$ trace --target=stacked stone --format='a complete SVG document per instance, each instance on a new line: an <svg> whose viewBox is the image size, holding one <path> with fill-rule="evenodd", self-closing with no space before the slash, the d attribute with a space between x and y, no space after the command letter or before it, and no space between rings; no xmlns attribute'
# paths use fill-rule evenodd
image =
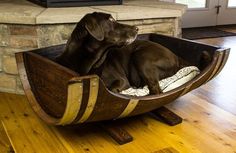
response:
<svg viewBox="0 0 236 153"><path fill-rule="evenodd" d="M60 44L65 43L74 28L75 24L55 25L26 25L4 24L0 24L0 91L12 93L23 94L23 90L18 73L15 57L15 52L28 51L33 49L40 48Z"/></svg>
<svg viewBox="0 0 236 153"><path fill-rule="evenodd" d="M179 25L179 19L173 18L169 18L165 19L144 19L134 20L118 21L121 23L132 25L134 25L138 27L139 29L139 34L148 33L154 33L167 35L171 36L180 37L181 31L181 29Z"/></svg>

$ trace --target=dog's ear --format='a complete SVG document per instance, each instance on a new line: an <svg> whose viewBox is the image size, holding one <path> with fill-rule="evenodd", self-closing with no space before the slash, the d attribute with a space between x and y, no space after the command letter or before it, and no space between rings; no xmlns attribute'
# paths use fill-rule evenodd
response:
<svg viewBox="0 0 236 153"><path fill-rule="evenodd" d="M100 41L102 41L104 38L104 32L102 27L98 22L96 18L91 14L89 14L86 16L85 27L89 33L91 35L96 39Z"/></svg>

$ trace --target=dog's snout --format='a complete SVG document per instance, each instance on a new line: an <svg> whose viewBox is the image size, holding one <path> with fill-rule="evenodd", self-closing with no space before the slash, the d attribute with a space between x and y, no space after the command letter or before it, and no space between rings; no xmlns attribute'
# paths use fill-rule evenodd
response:
<svg viewBox="0 0 236 153"><path fill-rule="evenodd" d="M140 29L137 27L135 27L135 31L138 31Z"/></svg>

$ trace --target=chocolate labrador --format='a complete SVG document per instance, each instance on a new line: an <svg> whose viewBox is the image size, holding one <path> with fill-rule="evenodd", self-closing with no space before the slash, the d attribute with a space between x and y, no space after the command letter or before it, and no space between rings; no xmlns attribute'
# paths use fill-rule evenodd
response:
<svg viewBox="0 0 236 153"><path fill-rule="evenodd" d="M107 57L103 54L107 54L108 48L115 46L121 46L126 45L134 41L137 35L137 31L138 31L137 27L121 24L115 21L115 19L109 14L99 12L95 12L90 14L85 15L78 23L72 33L66 45L65 51L59 56L56 59L57 62L73 70L77 71L80 75L84 75L88 74L95 65L97 67L102 64L105 58L101 59L101 57Z"/></svg>
<svg viewBox="0 0 236 153"><path fill-rule="evenodd" d="M143 86L147 84L151 94L156 94L161 92L158 82L159 80L174 74L186 63L165 47L159 44L150 41L138 40L134 41L137 35L138 27L121 24L115 21L113 17L108 14L95 12L95 13L85 15L77 25L67 43L65 51L57 59L58 62L76 71L81 75L92 74L98 74L108 88L109 89L114 92L119 92L132 86L139 87Z"/></svg>

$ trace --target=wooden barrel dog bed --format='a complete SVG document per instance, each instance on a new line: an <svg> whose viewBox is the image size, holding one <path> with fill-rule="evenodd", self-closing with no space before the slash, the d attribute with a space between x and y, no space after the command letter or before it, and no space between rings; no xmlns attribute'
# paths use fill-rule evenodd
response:
<svg viewBox="0 0 236 153"><path fill-rule="evenodd" d="M54 62L56 56L63 52L65 45L61 45L44 48L26 52L21 52L16 54L17 63L20 76L27 97L34 111L46 122L55 125L77 124L81 123L115 119L136 115L151 111L173 101L179 97L207 82L219 73L226 63L229 53L229 49L199 43L172 37L155 34L142 34L144 35L139 35L137 39L147 39L161 44L173 51L176 54L201 69L201 73L190 81L179 87L165 93L140 97L127 96L113 93L106 88L102 80L97 75L79 76L79 74ZM204 59L201 58L203 51L207 51L211 57L211 60L208 64L204 64Z"/></svg>

